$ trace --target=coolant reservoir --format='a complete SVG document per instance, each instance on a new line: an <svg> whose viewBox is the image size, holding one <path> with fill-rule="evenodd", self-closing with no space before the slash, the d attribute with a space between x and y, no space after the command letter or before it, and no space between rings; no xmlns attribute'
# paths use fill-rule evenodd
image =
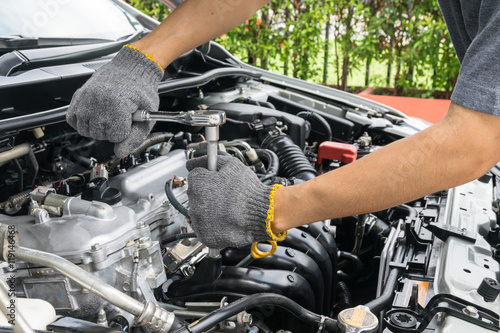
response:
<svg viewBox="0 0 500 333"><path fill-rule="evenodd" d="M15 309L10 317L0 316L0 326L12 326L9 322L10 320L14 320L21 314L30 327L35 330L46 330L46 326L56 320L56 313L54 307L49 303L41 299L37 299L15 298ZM7 313L9 316L9 309L7 309Z"/></svg>
<svg viewBox="0 0 500 333"><path fill-rule="evenodd" d="M370 312L369 308L365 306L357 306L357 307L344 310L339 313L338 318L337 324L339 328L341 333L373 333L377 331L378 325L378 319L374 314Z"/></svg>

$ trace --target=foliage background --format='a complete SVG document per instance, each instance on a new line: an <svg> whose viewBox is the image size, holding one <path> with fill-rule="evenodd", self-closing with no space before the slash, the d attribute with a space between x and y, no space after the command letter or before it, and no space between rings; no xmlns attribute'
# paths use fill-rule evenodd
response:
<svg viewBox="0 0 500 333"><path fill-rule="evenodd" d="M397 95L417 95L425 97L437 96L449 98L459 72L459 66L437 0L273 0L240 26L216 39L222 45L242 60L255 66L298 78L324 84L332 85L347 91L352 85L361 86L390 87L384 91ZM169 14L168 9L156 0L128 0L126 1L145 13L161 21Z"/></svg>

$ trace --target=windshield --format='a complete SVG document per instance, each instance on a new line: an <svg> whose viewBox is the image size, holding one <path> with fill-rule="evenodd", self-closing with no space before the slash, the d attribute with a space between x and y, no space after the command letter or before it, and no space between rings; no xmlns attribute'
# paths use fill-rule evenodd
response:
<svg viewBox="0 0 500 333"><path fill-rule="evenodd" d="M110 1L99 0L0 0L0 38L14 37L45 38L94 38L116 40L135 33L143 29L136 20L125 13Z"/></svg>

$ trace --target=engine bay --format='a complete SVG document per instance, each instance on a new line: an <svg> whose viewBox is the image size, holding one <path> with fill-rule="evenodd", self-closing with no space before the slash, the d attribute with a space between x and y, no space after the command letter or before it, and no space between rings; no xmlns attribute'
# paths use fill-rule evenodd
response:
<svg viewBox="0 0 500 333"><path fill-rule="evenodd" d="M292 229L273 255L249 261L250 247L222 249L219 256L210 256L208 248L198 241L184 212L188 209L186 160L208 154L204 127L159 121L144 143L124 159L114 157L112 143L82 137L64 122L64 112L75 89L105 60L93 64L53 66L51 74L72 73L68 78L46 85L42 92L36 82L15 93L30 96L23 100L16 95L1 99L0 142L0 226L1 236L17 238L11 261L5 251L9 238L5 238L0 271L17 298L19 310L33 327L40 330L72 332L75 326L89 330L137 332L283 332L477 332L498 331L500 309L499 194L500 168L495 168L476 181L383 211L323 221ZM264 183L291 186L344 166L394 141L422 130L426 126L401 114L384 110L346 96L326 98L314 85L287 81L237 66L223 50L213 46L206 56L196 50L173 63L159 89L161 111L222 110L227 118L219 133L218 150L247 164ZM32 311L46 314L39 324L23 307L22 300L30 300ZM272 245L261 243L258 248L266 252ZM1 96L8 96L10 87L5 87Z"/></svg>

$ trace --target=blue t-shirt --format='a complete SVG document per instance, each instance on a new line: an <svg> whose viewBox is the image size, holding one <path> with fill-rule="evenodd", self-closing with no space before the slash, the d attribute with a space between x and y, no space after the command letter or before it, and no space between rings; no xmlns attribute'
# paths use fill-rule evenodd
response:
<svg viewBox="0 0 500 333"><path fill-rule="evenodd" d="M458 104L477 111L500 116L500 0L439 0L440 6L449 30L461 67L460 74L451 99Z"/></svg>

